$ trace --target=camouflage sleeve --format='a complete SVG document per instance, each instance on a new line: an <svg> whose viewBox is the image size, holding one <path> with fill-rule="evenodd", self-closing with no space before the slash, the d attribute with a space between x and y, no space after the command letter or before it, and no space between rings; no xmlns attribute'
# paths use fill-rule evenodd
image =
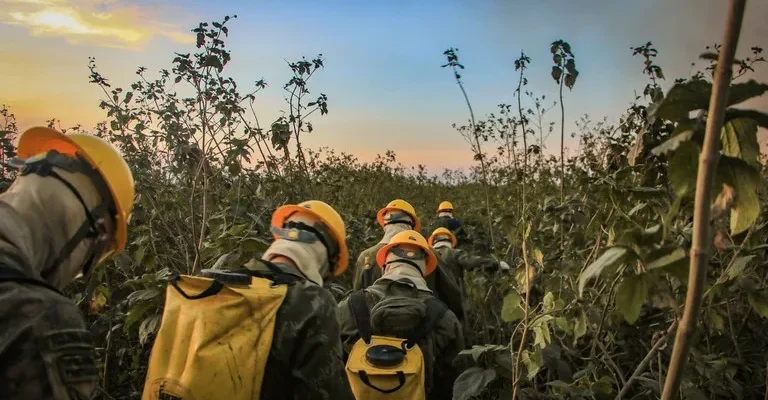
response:
<svg viewBox="0 0 768 400"><path fill-rule="evenodd" d="M338 304L338 310L340 330L340 334L343 350L343 359L346 360L354 344L359 338L359 336L355 321L348 304L348 297Z"/></svg>
<svg viewBox="0 0 768 400"><path fill-rule="evenodd" d="M457 249L455 255L456 262L464 269L499 269L499 262L495 259L491 257L485 257L472 255L465 251Z"/></svg>
<svg viewBox="0 0 768 400"><path fill-rule="evenodd" d="M381 270L377 265L375 259L376 253L380 247L376 246L365 250L359 255L355 269L355 279L353 283L353 290L357 290L364 289L373 284L377 279L381 277Z"/></svg>
<svg viewBox="0 0 768 400"><path fill-rule="evenodd" d="M96 362L92 335L87 329L79 309L68 299L47 290L14 285L13 289L0 293L0 313L3 317L0 339L0 384L4 399L78 400L91 398L97 383L99 372ZM9 289L11 285L2 285Z"/></svg>
<svg viewBox="0 0 768 400"><path fill-rule="evenodd" d="M301 339L297 341L291 356L292 364L291 370L294 399L353 399L345 374L342 349L340 338L338 310L332 295L322 290L327 295L319 295L309 303L315 312L300 325L293 328L301 330Z"/></svg>
<svg viewBox="0 0 768 400"><path fill-rule="evenodd" d="M452 398L452 391L454 382L459 373L453 365L453 361L460 351L464 350L465 346L462 327L458 319L452 312L448 311L434 330L436 363L434 382L439 382L433 390L436 392L433 398Z"/></svg>
<svg viewBox="0 0 768 400"><path fill-rule="evenodd" d="M355 264L353 283L353 290L359 290L362 286L362 273L365 268L366 263L365 262L365 257L366 251L362 251L359 255Z"/></svg>

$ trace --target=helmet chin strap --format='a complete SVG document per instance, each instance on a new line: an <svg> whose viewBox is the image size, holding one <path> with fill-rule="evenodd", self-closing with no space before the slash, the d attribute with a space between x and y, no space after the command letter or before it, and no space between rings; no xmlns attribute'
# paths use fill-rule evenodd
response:
<svg viewBox="0 0 768 400"><path fill-rule="evenodd" d="M42 177L52 177L61 182L76 197L83 208L86 218L74 234L65 244L54 261L43 269L41 274L44 279L48 280L60 265L64 263L79 244L85 239L94 239L94 244L89 247L86 261L82 268L82 275L88 276L94 266L97 255L105 249L107 240L106 235L101 233L99 226L103 224L103 219L110 215L114 215L109 205L113 203L111 194L99 174L82 158L74 158L63 155L53 149L44 154L25 160L21 171L21 175L35 174ZM101 203L90 210L82 196L74 186L55 171L54 166L69 172L82 173L90 178L102 199Z"/></svg>

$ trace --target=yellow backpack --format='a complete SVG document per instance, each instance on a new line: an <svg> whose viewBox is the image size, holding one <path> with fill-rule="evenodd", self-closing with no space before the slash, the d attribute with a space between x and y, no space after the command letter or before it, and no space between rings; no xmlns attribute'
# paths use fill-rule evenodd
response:
<svg viewBox="0 0 768 400"><path fill-rule="evenodd" d="M355 321L360 337L351 350L346 365L346 373L352 392L357 400L397 399L402 400L421 400L426 398L425 366L423 353L417 343L426 337L434 328L448 309L443 303L435 298L426 302L427 307L426 320L407 339L372 335L369 310L366 304L364 291L360 290L350 296L348 304Z"/></svg>
<svg viewBox="0 0 768 400"><path fill-rule="evenodd" d="M268 278L252 276L252 272L236 272L204 270L203 277L174 274L169 283L161 325L151 353L142 400L207 400L212 399L251 400L260 398L264 370L272 344L276 315L287 294L287 284L294 279L274 265L263 262L275 275Z"/></svg>

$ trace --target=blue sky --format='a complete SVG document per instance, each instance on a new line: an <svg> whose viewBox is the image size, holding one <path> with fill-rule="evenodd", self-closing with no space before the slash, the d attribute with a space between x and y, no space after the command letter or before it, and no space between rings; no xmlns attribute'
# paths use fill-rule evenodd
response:
<svg viewBox="0 0 768 400"><path fill-rule="evenodd" d="M234 57L228 71L242 86L263 77L272 85L260 95L257 105L261 120L273 121L283 108L281 86L290 74L284 60L323 53L327 67L311 81L311 90L328 94L330 114L313 120L316 131L306 138L310 146L327 145L368 159L387 149L395 150L406 164L424 163L435 169L470 165L473 158L462 138L450 126L467 118L466 107L449 71L439 67L444 61L442 51L451 46L459 48L465 84L477 116L493 111L499 102L512 102L516 78L513 62L522 49L533 59L528 73L529 89L553 100L558 90L550 75L551 59L549 44L560 37L571 43L580 73L576 87L565 95L567 130L572 132L576 118L586 113L596 119L606 116L614 122L645 83L641 59L632 57L630 47L651 40L661 52L657 60L670 80L690 73L690 65L705 46L721 39L727 2L718 0L572 1L391 1L387 2L319 1L198 1L0 0L4 8L0 33L5 39L0 45L3 54L18 55L0 62L1 102L12 106L23 125L40 123L54 115L66 124L80 123L89 126L103 118L98 106L99 90L87 83L87 56L95 56L104 75L127 87L138 65L153 69L168 66L174 51L192 51L185 33L200 20L219 19L227 14L239 15L231 24L229 44ZM740 49L768 44L768 3L754 0L748 4ZM79 26L45 26L48 20L35 17L47 9L69 13ZM559 108L550 111L550 118L559 121ZM763 98L754 105L765 109L768 104ZM765 67L757 77L768 80Z"/></svg>

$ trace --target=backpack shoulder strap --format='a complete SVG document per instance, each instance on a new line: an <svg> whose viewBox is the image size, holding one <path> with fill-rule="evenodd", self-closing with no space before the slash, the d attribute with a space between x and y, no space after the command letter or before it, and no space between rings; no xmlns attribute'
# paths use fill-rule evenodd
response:
<svg viewBox="0 0 768 400"><path fill-rule="evenodd" d="M276 264L265 260L260 259L253 262L263 265L267 270L261 270L253 269L243 266L236 272L244 273L256 277L270 280L276 285L280 285L285 284L290 285L302 279L301 278L283 270Z"/></svg>
<svg viewBox="0 0 768 400"><path fill-rule="evenodd" d="M367 306L365 298L365 293L362 289L358 291L354 292L350 295L348 303L349 308L352 314L360 336L366 343L370 343L371 339L372 331L370 324L370 311Z"/></svg>
<svg viewBox="0 0 768 400"><path fill-rule="evenodd" d="M0 262L0 281L23 283L34 285L48 289L60 295L64 296L59 290L46 282L40 279L28 276L23 272L9 265Z"/></svg>
<svg viewBox="0 0 768 400"><path fill-rule="evenodd" d="M427 307L426 318L419 328L407 339L407 345L412 346L419 342L432 332L448 310L448 307L443 302L436 298L431 298L425 301Z"/></svg>

